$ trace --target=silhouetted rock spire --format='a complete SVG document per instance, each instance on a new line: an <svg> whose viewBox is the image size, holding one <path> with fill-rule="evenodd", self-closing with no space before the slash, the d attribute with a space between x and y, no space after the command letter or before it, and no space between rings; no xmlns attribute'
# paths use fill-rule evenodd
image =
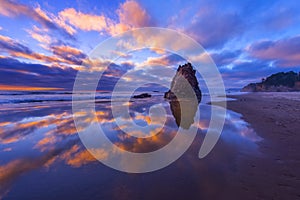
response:
<svg viewBox="0 0 300 200"><path fill-rule="evenodd" d="M164 97L171 100L176 100L177 98L175 94L180 95L180 97L182 97L187 98L192 97L189 90L190 86L192 89L197 98L198 102L198 104L201 100L202 96L201 91L199 87L197 79L195 75L196 74L196 70L194 70L191 64L192 63L188 63L181 66L180 64L175 75L173 79L172 78L171 86L169 91L165 93ZM189 85L186 84L189 83Z"/></svg>

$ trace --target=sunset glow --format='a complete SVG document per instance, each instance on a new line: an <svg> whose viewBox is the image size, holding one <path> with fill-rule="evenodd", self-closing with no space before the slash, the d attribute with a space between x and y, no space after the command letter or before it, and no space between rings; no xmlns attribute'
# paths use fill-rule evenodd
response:
<svg viewBox="0 0 300 200"><path fill-rule="evenodd" d="M0 90L7 91L49 91L53 90L51 91L58 90L63 90L63 88L57 88L41 87L35 87L25 86L21 86L5 85L0 85Z"/></svg>

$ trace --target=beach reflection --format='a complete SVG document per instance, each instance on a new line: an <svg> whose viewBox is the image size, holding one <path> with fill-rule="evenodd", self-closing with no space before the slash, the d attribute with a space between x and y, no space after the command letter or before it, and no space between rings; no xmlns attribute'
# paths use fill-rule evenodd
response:
<svg viewBox="0 0 300 200"><path fill-rule="evenodd" d="M181 101L173 100L169 102L170 106L170 108L175 119L177 126L185 129L189 129L190 127L194 122L194 118L196 113L198 109L198 103L195 101L185 100L187 101ZM181 113L181 107L183 107L185 108L185 112L183 113Z"/></svg>
<svg viewBox="0 0 300 200"><path fill-rule="evenodd" d="M201 110L201 120L194 123L193 118L194 114L191 109L188 123L184 124L185 128L196 125L199 129L197 136L191 147L181 158L171 165L157 172L140 175L136 175L117 172L99 163L85 148L78 137L74 122L70 104L26 104L1 107L0 128L0 196L9 199L19 199L24 197L28 198L53 199L53 191L47 188L55 187L55 193L58 197L82 199L94 195L103 199L128 199L137 198L146 195L146 199L158 198L161 194L173 199L213 197L217 194L207 189L209 185L215 188L221 188L226 181L226 176L231 173L233 162L241 148L253 149L254 145L253 141L257 141L255 133L241 120L239 115L232 114L228 115L223 134L219 143L208 158L203 161L198 159L197 155L210 119L210 106L203 104L199 105ZM150 152L161 148L170 142L176 134L180 120L178 116L178 105L166 102L160 95L149 100L139 100L130 103L131 119L120 119L125 122L133 119L137 124L144 125L149 124L148 111L153 102L161 102L167 111L166 122L163 129L155 129L155 123L152 129L152 137L142 138L133 137L123 132L116 124L111 112L110 103L101 103L96 105L96 112L93 117L87 118L92 110L73 114L83 117L85 123L100 122L108 138L118 147L131 152ZM96 153L104 158L114 152L108 152L103 149L95 149ZM37 189L32 193L27 193L26 188L28 184ZM165 188L172 183L172 190L166 192ZM82 185L85 185L86 190L82 192ZM77 184L75 180L81 180Z"/></svg>

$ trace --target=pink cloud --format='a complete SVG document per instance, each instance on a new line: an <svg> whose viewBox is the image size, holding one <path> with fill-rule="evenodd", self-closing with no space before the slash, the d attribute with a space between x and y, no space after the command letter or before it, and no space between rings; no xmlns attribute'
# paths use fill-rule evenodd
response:
<svg viewBox="0 0 300 200"><path fill-rule="evenodd" d="M0 47L2 51L9 53L10 56L28 59L31 60L36 60L41 62L54 64L55 63L62 63L72 65L80 64L82 61L80 60L86 57L84 53L77 49L72 47L64 46L60 46L52 47L53 51L53 55L47 55L40 53L35 52L30 49L17 41L9 37L0 35Z"/></svg>
<svg viewBox="0 0 300 200"><path fill-rule="evenodd" d="M31 10L30 8L24 5L15 3L15 2L10 1L6 0L0 0L1 5L0 8L0 14L4 15L5 16L11 17L15 17L21 14L29 14Z"/></svg>
<svg viewBox="0 0 300 200"><path fill-rule="evenodd" d="M34 39L41 43L41 46L45 48L46 49L48 48L44 45L48 45L50 44L52 40L50 36L45 33L49 31L46 29L41 29L36 26L32 26L34 27L32 29L28 29L26 30L29 35Z"/></svg>
<svg viewBox="0 0 300 200"><path fill-rule="evenodd" d="M102 31L106 29L107 27L106 18L102 15L97 15L87 14L77 11L73 8L69 8L59 12L59 18L63 20L61 21L67 22L73 26L79 29L86 31Z"/></svg>
<svg viewBox="0 0 300 200"><path fill-rule="evenodd" d="M287 67L300 66L300 36L294 36L296 37L287 38L274 41L268 40L261 41L253 43L247 50L250 55L256 58L264 60L273 61L274 61L276 65L283 67Z"/></svg>
<svg viewBox="0 0 300 200"><path fill-rule="evenodd" d="M80 50L76 48L64 45L61 46L54 46L53 49L58 52L61 53L67 53L75 55L80 55L84 53Z"/></svg>
<svg viewBox="0 0 300 200"><path fill-rule="evenodd" d="M130 0L120 5L119 9L116 12L119 18L119 23L114 22L111 20L109 20L110 24L109 22L108 32L112 35L118 34L128 30L132 28L143 27L151 25L151 20L149 15L146 11L140 4L135 1Z"/></svg>
<svg viewBox="0 0 300 200"><path fill-rule="evenodd" d="M119 17L120 22L124 24L128 24L130 26L135 27L139 27L148 26L150 23L150 17L147 13L145 9L142 8L140 4L139 4L135 1L130 0L128 1L127 1L123 4L121 4L119 10L118 8L117 13Z"/></svg>
<svg viewBox="0 0 300 200"><path fill-rule="evenodd" d="M0 14L9 17L13 17L26 16L36 21L41 24L44 28L49 29L54 29L59 30L70 36L74 35L78 31L76 30L105 32L112 35L121 33L128 30L132 28L139 27L149 26L151 24L150 17L144 8L140 4L135 1L129 0L122 4L120 6L116 11L117 17L118 15L118 20L114 20L103 15L85 13L78 11L73 8L67 8L58 13L58 16L51 13L45 11L41 9L39 5L35 8L26 5L11 1L7 0L0 0L1 7L0 8ZM35 33L31 32L32 37L40 42L45 41L45 40Z"/></svg>
<svg viewBox="0 0 300 200"><path fill-rule="evenodd" d="M36 8L32 8L26 5L11 1L7 0L0 0L0 14L9 17L13 17L26 16L41 24L44 28L52 29L60 31L65 35L69 36L73 34L74 34L74 30L73 30L68 26L61 22L62 23L56 23L59 21L53 14L49 14L44 11L38 5Z"/></svg>

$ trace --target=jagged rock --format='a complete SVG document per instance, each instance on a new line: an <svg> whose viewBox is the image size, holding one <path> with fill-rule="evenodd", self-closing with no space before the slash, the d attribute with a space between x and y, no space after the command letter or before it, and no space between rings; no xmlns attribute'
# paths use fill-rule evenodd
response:
<svg viewBox="0 0 300 200"><path fill-rule="evenodd" d="M179 95L181 97L186 98L190 98L194 96L195 94L198 101L198 104L201 100L202 96L201 91L199 87L197 79L195 75L196 74L196 70L194 70L191 64L192 63L188 63L178 67L177 71L171 83L171 86L169 91L165 93L164 98L172 100L176 100L177 98L175 94ZM191 90L190 88L192 88L192 92Z"/></svg>
<svg viewBox="0 0 300 200"><path fill-rule="evenodd" d="M147 98L151 97L151 95L147 93L141 93L143 94L135 95L134 94L133 98Z"/></svg>

